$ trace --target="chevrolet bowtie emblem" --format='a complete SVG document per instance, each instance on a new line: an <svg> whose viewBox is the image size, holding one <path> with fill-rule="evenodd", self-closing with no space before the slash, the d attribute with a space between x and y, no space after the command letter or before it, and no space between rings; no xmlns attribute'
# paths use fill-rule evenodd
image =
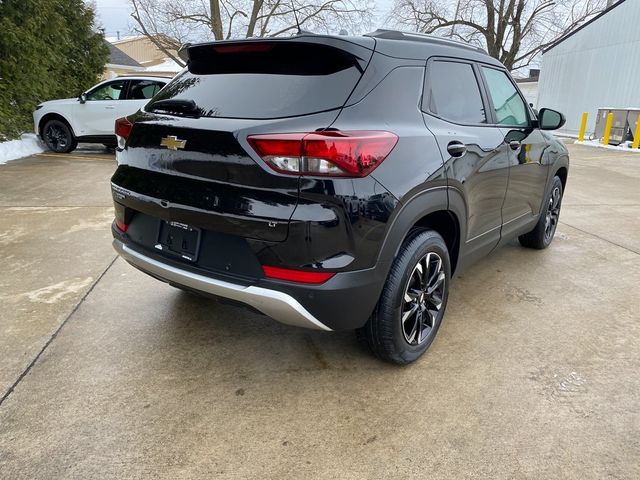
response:
<svg viewBox="0 0 640 480"><path fill-rule="evenodd" d="M168 136L161 139L160 146L166 146L169 150L173 150L184 149L186 144L186 140L181 140L174 136Z"/></svg>

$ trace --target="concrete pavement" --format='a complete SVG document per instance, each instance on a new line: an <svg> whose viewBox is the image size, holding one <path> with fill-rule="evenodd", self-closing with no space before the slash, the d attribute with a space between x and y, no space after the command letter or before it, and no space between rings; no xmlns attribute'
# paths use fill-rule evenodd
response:
<svg viewBox="0 0 640 480"><path fill-rule="evenodd" d="M640 478L640 222L640 155L571 146L572 166L555 243L544 252L508 245L454 279L447 314L438 337L425 358L404 369L380 363L361 350L350 333L329 334L284 327L262 316L185 293L151 279L115 257L109 243L110 200L107 181L115 163L105 155L98 158L35 157L0 166L0 333L0 478L461 478Z"/></svg>
<svg viewBox="0 0 640 480"><path fill-rule="evenodd" d="M0 359L0 399L7 392L25 369L115 256L109 244L109 228L113 215L108 179L115 166L113 156L91 150L67 156L51 154L44 154L0 165L0 261L2 265L0 279Z"/></svg>

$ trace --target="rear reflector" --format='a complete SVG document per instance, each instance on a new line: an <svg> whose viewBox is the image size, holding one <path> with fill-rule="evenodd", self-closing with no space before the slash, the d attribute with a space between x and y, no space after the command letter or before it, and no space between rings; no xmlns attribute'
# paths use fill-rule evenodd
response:
<svg viewBox="0 0 640 480"><path fill-rule="evenodd" d="M265 277L273 279L284 280L293 282L311 284L321 284L328 280L336 274L332 272L313 272L290 269L268 266L264 266L262 267Z"/></svg>
<svg viewBox="0 0 640 480"><path fill-rule="evenodd" d="M363 177L371 173L389 154L396 145L398 138L395 134L384 131L321 131L323 132L252 135L246 138L254 149L269 166L278 172L293 175Z"/></svg>
<svg viewBox="0 0 640 480"><path fill-rule="evenodd" d="M115 132L117 139L119 148L124 148L127 139L131 132L133 125L128 119L127 117L120 117L115 122Z"/></svg>
<svg viewBox="0 0 640 480"><path fill-rule="evenodd" d="M117 229L124 233L127 231L128 227L129 226L120 220L116 219L115 222Z"/></svg>

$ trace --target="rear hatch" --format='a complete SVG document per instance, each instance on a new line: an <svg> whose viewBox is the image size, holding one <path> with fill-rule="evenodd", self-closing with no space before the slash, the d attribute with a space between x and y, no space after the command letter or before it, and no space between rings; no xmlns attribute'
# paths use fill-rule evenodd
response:
<svg viewBox="0 0 640 480"><path fill-rule="evenodd" d="M375 40L363 37L356 40L316 36L299 36L294 38L265 41L217 42L188 47L182 52L188 60L188 68L171 81L141 112L131 117L133 127L123 150L118 152L118 168L112 180L118 193L115 198L131 208L166 220L179 221L201 228L262 240L281 241L286 239L289 221L298 201L298 177L280 174L268 167L247 143L246 136L254 134L292 132L311 132L329 127L359 81L371 56Z"/></svg>

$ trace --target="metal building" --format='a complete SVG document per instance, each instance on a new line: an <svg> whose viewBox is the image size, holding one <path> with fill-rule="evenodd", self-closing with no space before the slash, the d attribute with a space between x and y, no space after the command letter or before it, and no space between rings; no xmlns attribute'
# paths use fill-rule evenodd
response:
<svg viewBox="0 0 640 480"><path fill-rule="evenodd" d="M514 78L525 98L527 102L536 107L538 95L538 83L539 79L540 71L539 69L529 69L529 77L519 78Z"/></svg>
<svg viewBox="0 0 640 480"><path fill-rule="evenodd" d="M543 52L537 106L557 109L565 114L567 120L563 132L577 136L583 111L588 113L587 134L594 132L597 110L602 107L615 108L640 108L640 0L620 0L570 34L564 37Z"/></svg>

